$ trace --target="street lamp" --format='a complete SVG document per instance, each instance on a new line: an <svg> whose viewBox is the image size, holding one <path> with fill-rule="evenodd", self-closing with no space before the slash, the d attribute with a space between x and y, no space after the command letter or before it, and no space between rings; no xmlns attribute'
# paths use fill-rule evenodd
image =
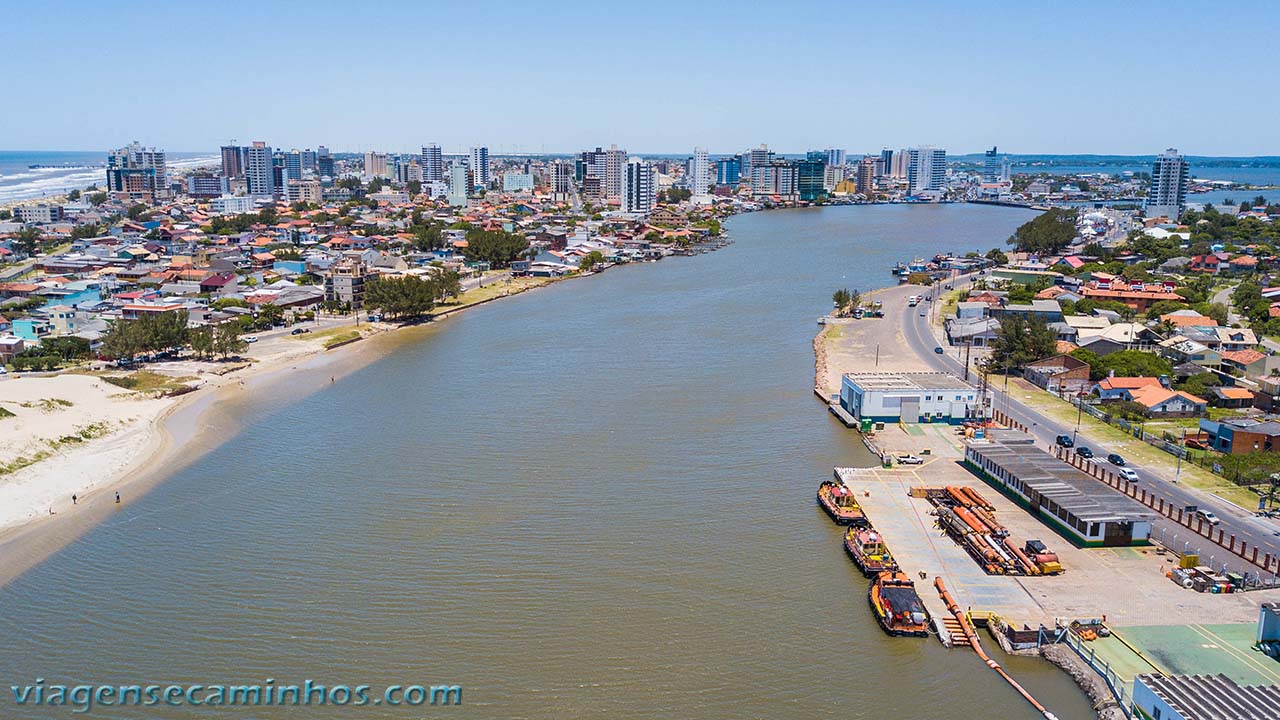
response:
<svg viewBox="0 0 1280 720"><path fill-rule="evenodd" d="M1084 401L1084 392L1077 392L1076 403L1078 408L1077 421L1073 432L1072 441L1073 447L1076 441L1082 420L1082 413Z"/></svg>

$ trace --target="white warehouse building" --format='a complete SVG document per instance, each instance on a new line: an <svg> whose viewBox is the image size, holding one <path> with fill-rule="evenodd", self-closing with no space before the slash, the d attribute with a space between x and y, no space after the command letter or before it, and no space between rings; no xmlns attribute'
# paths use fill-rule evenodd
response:
<svg viewBox="0 0 1280 720"><path fill-rule="evenodd" d="M959 424L970 418L981 418L983 410L977 390L950 374L939 372L858 372L843 374L840 396L840 406L856 419L877 422L900 422L912 423L927 422Z"/></svg>

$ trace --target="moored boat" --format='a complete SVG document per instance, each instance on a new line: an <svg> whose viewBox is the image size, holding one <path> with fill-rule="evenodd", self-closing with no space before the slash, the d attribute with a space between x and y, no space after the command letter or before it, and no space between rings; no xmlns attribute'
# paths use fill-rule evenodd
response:
<svg viewBox="0 0 1280 720"><path fill-rule="evenodd" d="M887 547L881 534L870 528L860 529L851 527L845 534L844 544L846 551L865 576L872 577L881 572L893 571L897 570L897 566Z"/></svg>
<svg viewBox="0 0 1280 720"><path fill-rule="evenodd" d="M821 483L817 492L817 501L836 523L842 525L856 525L861 526L866 523L866 517L854 496L853 491L843 484L830 480Z"/></svg>
<svg viewBox="0 0 1280 720"><path fill-rule="evenodd" d="M868 593L869 602L882 628L890 635L928 637L928 613L914 588L914 584L905 574L895 571L877 573Z"/></svg>

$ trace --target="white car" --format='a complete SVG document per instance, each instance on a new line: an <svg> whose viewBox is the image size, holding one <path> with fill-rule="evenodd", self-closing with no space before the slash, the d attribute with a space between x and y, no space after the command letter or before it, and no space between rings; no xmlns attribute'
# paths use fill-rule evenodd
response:
<svg viewBox="0 0 1280 720"><path fill-rule="evenodd" d="M242 339L247 343L256 343L259 339L255 336L249 335L251 336L246 336Z"/></svg>
<svg viewBox="0 0 1280 720"><path fill-rule="evenodd" d="M1119 476L1131 483L1139 481L1137 472L1130 468L1122 468L1117 471Z"/></svg>
<svg viewBox="0 0 1280 720"><path fill-rule="evenodd" d="M897 456L897 460L900 464L911 465L918 465L923 463L923 459L915 455L908 454Z"/></svg>
<svg viewBox="0 0 1280 720"><path fill-rule="evenodd" d="M1218 525L1221 521L1212 511L1197 510L1196 514L1212 525Z"/></svg>

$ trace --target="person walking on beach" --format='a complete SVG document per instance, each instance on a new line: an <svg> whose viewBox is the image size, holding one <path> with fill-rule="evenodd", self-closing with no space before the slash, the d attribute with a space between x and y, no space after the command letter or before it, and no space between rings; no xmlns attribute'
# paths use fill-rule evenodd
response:
<svg viewBox="0 0 1280 720"><path fill-rule="evenodd" d="M76 505L77 503L77 495L75 494L72 495L73 505Z"/></svg>
<svg viewBox="0 0 1280 720"><path fill-rule="evenodd" d="M115 492L115 503L119 505L121 501L119 491Z"/></svg>

